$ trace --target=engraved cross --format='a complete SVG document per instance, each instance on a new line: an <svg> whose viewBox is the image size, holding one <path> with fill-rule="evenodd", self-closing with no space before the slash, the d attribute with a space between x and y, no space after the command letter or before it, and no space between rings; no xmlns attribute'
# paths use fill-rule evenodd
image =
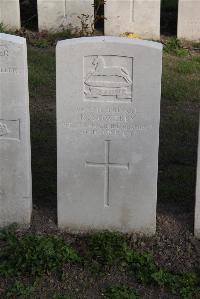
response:
<svg viewBox="0 0 200 299"><path fill-rule="evenodd" d="M115 168L120 168L124 169L129 170L129 163L125 164L115 163L111 163L110 160L110 140L105 140L105 162L92 162L86 161L86 166L100 167L104 167L105 171L104 178L104 205L105 207L109 207L110 204L109 199L109 192L110 172L110 168L114 167Z"/></svg>

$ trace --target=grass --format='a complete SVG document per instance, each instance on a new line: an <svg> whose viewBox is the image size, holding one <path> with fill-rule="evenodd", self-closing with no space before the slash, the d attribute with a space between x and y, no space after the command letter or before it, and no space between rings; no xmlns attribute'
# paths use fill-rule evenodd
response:
<svg viewBox="0 0 200 299"><path fill-rule="evenodd" d="M31 96L44 95L48 95L48 94L52 96L52 91L54 95L55 93L55 82L54 84L55 78L55 59L54 52L40 51L30 47L29 52L29 84L31 95Z"/></svg>
<svg viewBox="0 0 200 299"><path fill-rule="evenodd" d="M106 297L106 298L111 299L139 299L139 295L138 295L137 291L136 291L128 286L127 285L117 284L118 285L114 285L107 288L105 293Z"/></svg>
<svg viewBox="0 0 200 299"><path fill-rule="evenodd" d="M23 237L19 238L14 233L10 232L2 233L2 238L6 243L5 247L1 250L0 261L0 275L3 277L13 277L25 275L39 277L48 272L53 271L61 271L62 265L68 262L76 262L80 261L80 259L76 252L68 245L67 245L63 239L57 236L41 236L27 235Z"/></svg>
<svg viewBox="0 0 200 299"><path fill-rule="evenodd" d="M178 62L176 67L177 73L183 76L184 75L189 75L194 74L198 75L200 72L200 57L198 56L193 56L188 59L183 59L183 60Z"/></svg>
<svg viewBox="0 0 200 299"><path fill-rule="evenodd" d="M124 271L128 271L129 275L134 281L147 286L152 285L158 288L165 288L171 293L185 299L195 297L200 291L199 285L200 279L198 273L172 273L162 268L158 267L153 258L149 253L136 251L130 248L126 238L120 234L105 232L97 233L86 237L85 244L87 254L81 256L76 253L75 249L68 245L61 237L55 236L37 236L33 235L17 236L17 234L10 230L1 232L1 240L5 241L4 246L0 253L0 277L5 278L15 278L14 282L10 286L7 291L7 297L20 296L24 298L31 296L36 290L40 280L43 276L55 272L59 277L67 263L81 264L86 267L90 264L98 263L102 266L101 269L102 273L113 267L117 267ZM137 292L127 285L121 284L109 285L105 290L106 298L119 298L130 299L139 298ZM53 298L64 298L67 296L56 293ZM28 278L29 284L22 282L24 277Z"/></svg>
<svg viewBox="0 0 200 299"><path fill-rule="evenodd" d="M33 184L33 197L39 202L48 203L55 202L56 194L56 127L55 104L55 55L54 51L37 49L31 47L28 51L29 65L30 108L31 124L32 158L33 164L32 162ZM51 160L48 159L51 155Z"/></svg>
<svg viewBox="0 0 200 299"><path fill-rule="evenodd" d="M53 299L73 299L71 296L65 295L54 294Z"/></svg>
<svg viewBox="0 0 200 299"><path fill-rule="evenodd" d="M188 210L193 211L195 193L196 157L199 115L200 83L200 68L199 55L189 55L186 57L179 57L173 54L165 54L163 62L162 92L161 111L160 144L159 159L160 163L158 189L160 202L174 204L181 206L184 211Z"/></svg>
<svg viewBox="0 0 200 299"><path fill-rule="evenodd" d="M127 246L127 244L123 236L123 235L116 233L102 232L100 233L88 236L86 241L88 250L86 253L86 255L89 260L90 261L94 261L100 265L98 266L114 265L123 266L123 264L127 262L126 261L129 250Z"/></svg>
<svg viewBox="0 0 200 299"><path fill-rule="evenodd" d="M18 297L25 298L30 298L32 295L34 291L34 286L25 286L22 282L17 280L18 281L15 281L13 285L8 289L7 294L6 293L7 298L14 298Z"/></svg>
<svg viewBox="0 0 200 299"><path fill-rule="evenodd" d="M101 232L87 237L87 244L90 258L89 260L90 264L99 263L105 270L109 266L116 266L120 269L124 268L128 270L133 278L140 283L149 285L150 284L157 285L157 287L165 287L173 294L181 296L184 298L191 298L196 295L200 290L198 286L200 282L200 277L194 273L171 273L168 271L157 266L152 255L146 252L140 252L133 250L129 247L126 239L121 234L105 232ZM134 291L133 294L128 287L124 286L118 286L109 288L110 298L118 298L117 293L121 294L122 298L138 298Z"/></svg>
<svg viewBox="0 0 200 299"><path fill-rule="evenodd" d="M189 50L182 47L181 41L178 39L173 37L169 37L171 38L167 39L164 49L165 52L170 53L176 55L180 57L185 57L189 55Z"/></svg>
<svg viewBox="0 0 200 299"><path fill-rule="evenodd" d="M199 104L200 92L199 88L200 82L200 59L199 55L195 55L184 57L185 58L180 58L176 56L169 55L165 55L164 58L163 76L162 83L162 95L163 101L167 101L171 104L178 105L178 107L183 108L185 105L194 103Z"/></svg>
<svg viewBox="0 0 200 299"><path fill-rule="evenodd" d="M6 32L6 28L2 22L0 24L0 33L5 33Z"/></svg>

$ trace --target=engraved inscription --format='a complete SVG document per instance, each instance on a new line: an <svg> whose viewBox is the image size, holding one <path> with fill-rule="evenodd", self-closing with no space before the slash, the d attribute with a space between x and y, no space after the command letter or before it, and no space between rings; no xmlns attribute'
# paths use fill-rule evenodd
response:
<svg viewBox="0 0 200 299"><path fill-rule="evenodd" d="M84 57L84 101L110 102L132 102L133 92L133 57L127 57L111 55L104 55L102 56L94 55L90 56Z"/></svg>
<svg viewBox="0 0 200 299"><path fill-rule="evenodd" d="M20 120L10 120L0 119L0 140L20 140Z"/></svg>
<svg viewBox="0 0 200 299"><path fill-rule="evenodd" d="M105 140L105 161L103 162L91 162L87 161L85 162L85 166L100 167L104 167L105 174L104 175L104 205L105 207L109 207L110 205L110 196L109 192L110 186L109 188L110 178L110 168L114 167L115 168L119 168L129 170L129 163L125 164L115 163L110 162L110 146L111 140Z"/></svg>
<svg viewBox="0 0 200 299"><path fill-rule="evenodd" d="M17 69L19 68L13 67L0 67L0 73L3 73L1 74L5 73L9 73L18 74L22 73L22 70Z"/></svg>
<svg viewBox="0 0 200 299"><path fill-rule="evenodd" d="M1 44L0 45L0 58L2 58L1 60L0 63L1 61L0 68L0 74L17 74L15 75L23 73L23 70L18 68L19 67L13 66L9 66L7 61L4 60L6 59L2 59L5 58L7 58L9 55L9 50L8 46Z"/></svg>
<svg viewBox="0 0 200 299"><path fill-rule="evenodd" d="M77 106L73 114L73 118L68 120L63 123L66 128L70 130L78 130L82 135L101 136L121 136L125 138L144 132L153 128L153 125L150 123L146 123L136 122L135 118L136 116L136 110L131 107L127 107L123 106L121 107L117 104L108 107L104 107L88 106L89 107L81 106Z"/></svg>
<svg viewBox="0 0 200 299"><path fill-rule="evenodd" d="M0 45L0 57L8 57L8 47L4 45Z"/></svg>

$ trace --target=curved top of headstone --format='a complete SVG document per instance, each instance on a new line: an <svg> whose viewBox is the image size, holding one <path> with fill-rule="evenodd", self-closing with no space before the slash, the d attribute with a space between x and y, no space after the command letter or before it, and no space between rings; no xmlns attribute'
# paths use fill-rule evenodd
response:
<svg viewBox="0 0 200 299"><path fill-rule="evenodd" d="M73 45L84 43L99 43L103 42L110 43L116 43L121 44L134 45L141 46L162 50L163 46L161 43L146 40L138 39L132 39L124 37L104 36L98 36L94 37L85 37L69 39L61 41L58 42L57 47L63 46L65 44L69 44Z"/></svg>
<svg viewBox="0 0 200 299"><path fill-rule="evenodd" d="M20 44L24 44L26 43L26 39L22 37L17 36L3 33L0 33L0 40L11 42L12 42Z"/></svg>

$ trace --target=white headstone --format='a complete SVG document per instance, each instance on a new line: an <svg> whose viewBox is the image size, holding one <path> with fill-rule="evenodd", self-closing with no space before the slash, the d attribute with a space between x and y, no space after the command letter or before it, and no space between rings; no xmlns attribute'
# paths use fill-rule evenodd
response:
<svg viewBox="0 0 200 299"><path fill-rule="evenodd" d="M105 35L113 35L117 36L125 33L126 32L132 32L137 34L142 38L158 40L160 37L160 0L107 0L104 8L105 12Z"/></svg>
<svg viewBox="0 0 200 299"><path fill-rule="evenodd" d="M178 38L181 38L189 40L200 40L200 1L198 0L179 0L178 15Z"/></svg>
<svg viewBox="0 0 200 299"><path fill-rule="evenodd" d="M23 225L28 225L30 222L32 201L31 197L31 164L30 141L29 108L28 86L27 55L26 42L24 38L4 34L0 34L0 227L13 223L17 223Z"/></svg>
<svg viewBox="0 0 200 299"><path fill-rule="evenodd" d="M105 229L129 232L133 231L148 234L154 234L156 225L157 177L158 160L159 126L162 46L158 43L114 37L96 37L75 39L59 42L57 46L57 114L58 158L58 221L59 227L76 231L99 229Z"/></svg>
<svg viewBox="0 0 200 299"><path fill-rule="evenodd" d="M1 23L9 29L19 29L21 25L20 20L20 11L19 0L0 0L0 23Z"/></svg>
<svg viewBox="0 0 200 299"><path fill-rule="evenodd" d="M198 154L197 171L197 179L196 194L196 198L195 215L195 236L200 239L200 126L199 129L199 137Z"/></svg>
<svg viewBox="0 0 200 299"><path fill-rule="evenodd" d="M94 8L92 5L94 2L94 0L38 0L38 22L39 30L61 31L65 28L71 26L74 28L81 28L81 23L78 17L82 14L90 15L88 16L92 23L94 12Z"/></svg>

